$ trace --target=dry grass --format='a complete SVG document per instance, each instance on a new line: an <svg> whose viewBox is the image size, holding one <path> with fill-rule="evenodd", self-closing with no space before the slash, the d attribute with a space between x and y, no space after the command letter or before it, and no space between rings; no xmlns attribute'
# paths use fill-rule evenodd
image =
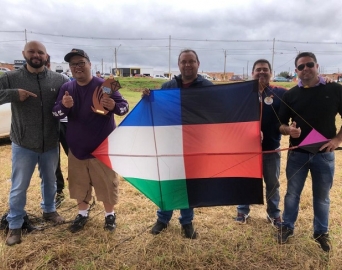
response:
<svg viewBox="0 0 342 270"><path fill-rule="evenodd" d="M275 232L265 219L265 205L252 206L251 219L247 225L238 225L232 220L236 213L236 206L231 206L196 209L194 223L199 235L198 240L183 239L177 218L180 211L176 211L168 230L157 236L153 236L149 232L156 219L156 206L125 181L120 182L120 202L116 207L118 227L113 235L102 229L104 218L102 205L97 203L84 230L72 235L67 229L67 224L54 227L49 227L42 231L24 235L22 244L11 247L5 246L5 234L0 243L0 269L162 269L301 269L342 269L342 232L340 207L342 198L341 172L339 168L342 160L341 152L337 151L335 181L331 193L330 232L334 249L328 254L323 252L312 239L312 205L311 182L309 177L303 193L295 235L287 244L281 246L276 243L274 236ZM0 213L5 212L8 205L7 200L10 188L10 167L11 146L3 142L0 146L0 182L1 186L0 197ZM28 193L27 212L40 218L40 181L37 170L35 172ZM66 199L59 211L68 221L73 220L77 213L75 201L69 199L66 188ZM284 170L287 152L283 152L281 182L281 210L283 206L283 201L286 185ZM66 157L63 156L62 165L65 176L67 171ZM287 143L283 140L282 144L284 148Z"/></svg>

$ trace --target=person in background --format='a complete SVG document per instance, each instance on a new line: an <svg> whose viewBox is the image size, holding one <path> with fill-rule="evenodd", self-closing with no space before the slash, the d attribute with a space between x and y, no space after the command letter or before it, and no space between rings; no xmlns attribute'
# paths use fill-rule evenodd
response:
<svg viewBox="0 0 342 270"><path fill-rule="evenodd" d="M280 152L276 151L280 148L281 135L277 127L279 123L278 114L283 95L287 90L284 88L270 85L270 80L272 76L272 72L271 65L267 59L259 59L253 64L252 73L252 78L259 81L259 95L262 111L261 130L263 135L262 146L262 151L270 151L275 150L275 152L262 154L263 162L263 176L266 188L267 215L266 217L270 224L276 228L281 227L281 221L279 205L280 200L279 189L280 162L281 158ZM249 217L250 209L250 205L239 205L237 208L237 217L234 219L241 224L245 224Z"/></svg>
<svg viewBox="0 0 342 270"><path fill-rule="evenodd" d="M66 155L68 155L68 147L65 136L66 134L67 125L68 121L66 116L65 118L61 119L60 118L59 139L59 157L57 167L55 174L56 175L57 191L55 201L55 205L57 209L61 206L61 204L65 198L65 196L63 190L65 186L65 183L63 175L61 168L60 157L60 145L62 145L62 147ZM47 58L46 64L45 64L48 69L50 69L51 65L51 58L49 54ZM69 77L63 73L60 73L69 81L71 81Z"/></svg>
<svg viewBox="0 0 342 270"><path fill-rule="evenodd" d="M297 146L312 132L316 132L328 139L319 148L308 151L311 149L296 148L288 151L287 163L286 166L287 189L284 201L284 209L282 226L278 231L277 238L279 244L285 244L294 234L295 223L298 217L300 197L309 172L311 173L313 200L313 210L314 214L313 225L313 238L320 246L324 251L329 252L331 248L331 244L328 231L330 203L330 190L332 186L335 169L335 157L334 150L342 143L342 129L337 132L335 121L337 113L342 117L342 86L334 82L327 84L325 80L319 76L316 56L311 52L301 52L296 56L295 61L296 72L300 80L297 85L286 92L283 97L283 102L280 107L279 114L280 123L279 130L283 135L290 135L289 142L291 146Z"/></svg>
<svg viewBox="0 0 342 270"><path fill-rule="evenodd" d="M10 137L12 144L12 163L11 186L9 197L9 212L6 218L9 225L9 231L6 240L6 244L10 246L21 243L21 239L22 227L25 221L26 214L25 210L27 191L34 171L37 163L40 176L42 180L41 185L43 218L56 224L64 223L64 219L57 213L54 202L56 191L56 180L55 173L58 161L58 131L59 123L51 114L52 109L60 88L67 80L60 74L48 70L45 66L47 59L47 54L45 46L41 42L35 41L31 41L26 44L22 53L27 63L17 70L8 72L0 76L0 104L11 102L12 118Z"/></svg>
<svg viewBox="0 0 342 270"><path fill-rule="evenodd" d="M163 82L162 89L183 88L195 88L212 85L214 84L200 75L199 76L198 71L200 64L200 62L197 54L194 50L188 49L181 51L178 57L178 66L181 74L175 77L171 80L164 83ZM182 230L186 238L194 239L198 236L193 226L192 222L194 215L194 211L192 207L188 209L181 209L180 212L181 216L179 218L180 223L182 227ZM168 227L168 224L172 217L174 211L164 211L158 208L157 213L157 220L152 229L151 232L154 236L158 234ZM143 95L149 95L149 89L144 89Z"/></svg>
<svg viewBox="0 0 342 270"><path fill-rule="evenodd" d="M89 214L89 203L91 199L92 191L93 186L98 200L103 202L105 213L105 218L104 229L110 231L114 231L116 227L116 215L114 211L114 206L118 200L118 194L119 176L113 171L91 154L108 136L115 128L114 114L120 115L124 115L128 112L129 108L127 101L123 98L119 91L113 91L109 94L103 93L102 90L103 79L91 76L91 63L88 54L80 49L72 49L69 53L65 55L64 60L68 62L73 76L75 80L62 86L55 104L52 111L54 116L59 119L68 116L68 126L66 134L66 139L69 147L68 158L68 178L70 197L77 200L78 214L73 222L69 227L70 232L75 233L83 229L88 220ZM99 113L93 108L98 106L97 102L101 104L103 114ZM94 94L100 98L100 100L93 98ZM103 113L106 109L107 114Z"/></svg>
<svg viewBox="0 0 342 270"><path fill-rule="evenodd" d="M101 74L100 71L97 71L96 73L96 77L101 78Z"/></svg>

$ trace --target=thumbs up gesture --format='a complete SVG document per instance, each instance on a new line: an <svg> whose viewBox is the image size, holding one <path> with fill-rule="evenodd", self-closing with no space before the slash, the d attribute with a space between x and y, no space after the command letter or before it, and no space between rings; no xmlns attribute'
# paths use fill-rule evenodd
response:
<svg viewBox="0 0 342 270"><path fill-rule="evenodd" d="M62 103L64 107L69 108L73 107L74 104L72 96L70 96L68 91L65 91L65 93L62 99Z"/></svg>

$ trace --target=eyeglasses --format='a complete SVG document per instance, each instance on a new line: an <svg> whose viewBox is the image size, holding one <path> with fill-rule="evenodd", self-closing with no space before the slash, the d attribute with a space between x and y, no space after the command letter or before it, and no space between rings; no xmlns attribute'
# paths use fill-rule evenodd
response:
<svg viewBox="0 0 342 270"><path fill-rule="evenodd" d="M84 67L86 62L82 61L83 62L73 63L69 63L69 66L73 68L76 68L77 66L82 67Z"/></svg>
<svg viewBox="0 0 342 270"><path fill-rule="evenodd" d="M184 66L184 65L188 64L189 65L193 65L198 62L196 60L192 60L186 61L184 60L179 63Z"/></svg>
<svg viewBox="0 0 342 270"><path fill-rule="evenodd" d="M313 62L306 62L308 63L298 65L297 68L300 72L301 71L304 70L305 66L309 68L313 68L315 65L315 63Z"/></svg>

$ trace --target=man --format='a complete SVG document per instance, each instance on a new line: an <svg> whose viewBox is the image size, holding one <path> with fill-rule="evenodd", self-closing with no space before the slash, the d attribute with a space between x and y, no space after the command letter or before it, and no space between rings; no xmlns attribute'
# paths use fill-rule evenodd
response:
<svg viewBox="0 0 342 270"><path fill-rule="evenodd" d="M65 198L63 191L64 187L65 187L65 183L61 168L60 159L60 145L61 144L66 155L68 155L68 147L65 136L66 132L67 124L67 117L60 119L59 139L60 144L59 144L59 157L56 171L55 173L56 177L57 191L55 201L55 207L58 208L62 205L61 204ZM50 70L51 64L50 59L51 61L51 59L50 55L47 55L46 67ZM65 77L68 81L70 81L69 77L61 72L61 75Z"/></svg>
<svg viewBox="0 0 342 270"><path fill-rule="evenodd" d="M94 187L98 200L103 202L105 210L105 222L104 229L112 231L116 228L116 216L114 212L114 206L118 200L118 192L119 176L91 154L108 136L115 128L114 113L118 115L123 115L127 113L129 108L127 102L117 90L108 95L102 92L101 85L105 81L101 78L91 76L91 63L89 57L83 50L78 49L74 49L64 56L64 60L68 62L73 76L75 80L66 84L62 87L53 110L53 115L59 119L68 116L68 128L66 134L66 139L69 147L68 162L68 178L70 197L77 200L79 212L69 229L73 233L80 231L87 222L89 215L89 203L91 199L92 189L92 185ZM93 109L99 105L102 105L102 115Z"/></svg>
<svg viewBox="0 0 342 270"><path fill-rule="evenodd" d="M96 73L96 77L101 78L101 74L100 71L97 71Z"/></svg>
<svg viewBox="0 0 342 270"><path fill-rule="evenodd" d="M301 148L297 148L289 151L286 169L287 185L287 191L285 197L282 228L278 231L278 240L279 244L286 243L290 237L294 236L294 226L298 216L300 197L302 191L309 171L310 171L312 180L313 199L314 221L313 219L314 231L313 237L325 252L330 251L330 241L328 231L330 201L329 197L334 175L334 150L339 146L342 141L342 132L341 128L336 136L335 118L338 112L342 116L342 86L334 82L327 84L322 78L318 76L318 67L316 56L310 52L301 52L295 59L296 72L300 80L297 86L294 87L284 94L283 99L284 103L280 106L279 117L281 124L279 128L280 132L285 135L290 135L290 146L297 146L308 136L311 131L316 131L329 140L316 151L310 152ZM292 123L288 125L290 118Z"/></svg>
<svg viewBox="0 0 342 270"><path fill-rule="evenodd" d="M259 93L262 112L261 130L263 135L262 146L262 151L270 151L279 149L280 145L281 134L276 128L279 123L278 116L277 116L283 95L287 90L281 87L272 86L269 84L272 73L270 62L264 59L259 59L254 63L252 71L252 77L259 81ZM281 160L280 152L263 153L263 176L266 187L267 219L275 228L279 228L281 226L281 222L279 204L280 199L279 190L280 158ZM244 225L249 217L250 208L249 205L240 205L236 208L238 213L235 220Z"/></svg>
<svg viewBox="0 0 342 270"><path fill-rule="evenodd" d="M187 49L180 52L178 59L178 66L181 74L175 77L170 81L164 83L161 88L163 89L182 88L197 88L199 87L213 85L210 81L205 79L200 75L197 74L200 63L197 53L193 50ZM192 208L187 209L181 209L180 212L181 215L179 219L183 231L186 238L195 239L197 234L193 227L192 220L193 220L194 212ZM155 235L159 234L162 230L166 229L171 218L173 214L173 211L164 211L159 209L157 212L157 221L154 225L152 229L151 233ZM143 95L149 95L149 90L145 89Z"/></svg>
<svg viewBox="0 0 342 270"><path fill-rule="evenodd" d="M66 81L63 76L46 68L45 63L47 59L46 47L41 43L37 41L31 41L26 44L22 53L27 63L20 69L6 73L0 77L0 104L11 102L12 116L12 122L10 136L12 143L12 171L11 180L12 184L9 199L9 213L6 219L9 224L9 230L6 242L7 246L21 243L21 229L25 219L26 213L24 209L26 204L26 195L34 169L37 163L41 179L43 218L54 223L63 223L64 220L56 211L54 200L56 192L56 181L55 172L58 160L58 133L59 123L52 116L51 111L58 93L59 89Z"/></svg>

